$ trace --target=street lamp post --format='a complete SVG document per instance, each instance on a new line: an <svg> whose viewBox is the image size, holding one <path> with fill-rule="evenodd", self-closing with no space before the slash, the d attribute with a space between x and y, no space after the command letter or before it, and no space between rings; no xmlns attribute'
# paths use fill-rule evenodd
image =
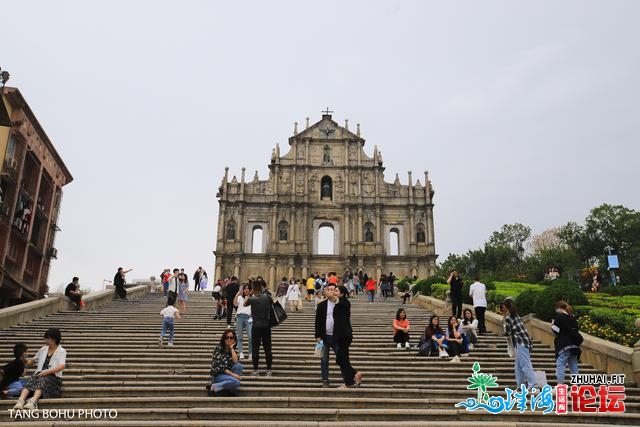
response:
<svg viewBox="0 0 640 427"><path fill-rule="evenodd" d="M615 271L618 267L618 261L617 257L614 253L614 248L608 245L604 248L607 253L607 257L608 267L610 274L610 279L613 286L617 286L617 280L616 276Z"/></svg>

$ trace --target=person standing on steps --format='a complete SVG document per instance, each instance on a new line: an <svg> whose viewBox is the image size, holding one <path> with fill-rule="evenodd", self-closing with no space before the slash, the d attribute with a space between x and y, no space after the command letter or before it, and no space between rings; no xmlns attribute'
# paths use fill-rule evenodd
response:
<svg viewBox="0 0 640 427"><path fill-rule="evenodd" d="M286 298L289 302L290 306L290 310L291 312L295 311L299 311L298 305L301 297L300 288L300 284L292 278L286 294Z"/></svg>
<svg viewBox="0 0 640 427"><path fill-rule="evenodd" d="M450 297L452 301L452 315L459 319L461 318L462 314L462 307L463 299L462 290L464 282L457 271L453 270L446 282L450 285Z"/></svg>
<svg viewBox="0 0 640 427"><path fill-rule="evenodd" d="M321 378L323 387L329 387L329 352L331 348L337 356L338 352L338 346L337 339L334 338L334 311L338 298L333 294L337 293L335 284L330 283L325 286L324 293L326 299L318 303L315 314L315 337L317 342L323 341L323 352L320 360Z"/></svg>
<svg viewBox="0 0 640 427"><path fill-rule="evenodd" d="M506 298L500 305L500 309L504 317L503 322L503 327L504 335L511 339L514 345L516 353L514 369L515 369L516 385L518 389L526 382L529 390L537 386L536 382L535 373L531 362L530 353L532 349L532 344L531 339L520 317L518 316L515 304L511 298Z"/></svg>
<svg viewBox="0 0 640 427"><path fill-rule="evenodd" d="M336 289L336 295L338 299L338 303L334 309L334 338L337 342L338 346L336 357L337 362L340 367L344 383L340 388L346 388L360 385L363 375L354 369L350 362L349 349L353 339L353 334L350 320L351 314L351 305L348 300L349 292L345 285L339 285Z"/></svg>
<svg viewBox="0 0 640 427"><path fill-rule="evenodd" d="M259 350L261 342L264 349L267 369L266 376L272 376L271 370L273 361L271 336L270 315L272 302L270 294L262 292L262 282L257 280L252 283L251 296L245 299L243 306L251 308L253 321L252 330L252 349L251 349L253 369L251 376L258 376L259 358L260 357Z"/></svg>
<svg viewBox="0 0 640 427"><path fill-rule="evenodd" d="M239 357L242 361L244 359L243 346L243 332L246 331L248 339L248 343L247 347L249 360L252 358L252 326L253 320L252 318L251 307L245 307L244 302L249 296L252 288L247 284L243 284L241 293L239 292L234 303L237 311L236 314L236 324L237 346L237 350L239 350Z"/></svg>
<svg viewBox="0 0 640 427"><path fill-rule="evenodd" d="M579 332L579 326L573 315L573 310L571 306L564 301L559 301L556 305L556 314L551 324L551 328L555 336L554 343L556 359L556 375L558 384L564 384L565 380L565 371L568 363L571 374L578 374L578 363L580 358L581 352L580 346L584 339Z"/></svg>
<svg viewBox="0 0 640 427"><path fill-rule="evenodd" d="M286 277L282 277L281 281L278 285L276 292L276 298L282 307L285 308L286 306L287 294L289 286Z"/></svg>
<svg viewBox="0 0 640 427"><path fill-rule="evenodd" d="M227 286L227 292L226 296L227 304L226 303L227 311L227 328L231 328L232 324L232 318L234 306L234 302L237 295L240 289L237 277L233 276L231 280Z"/></svg>
<svg viewBox="0 0 640 427"><path fill-rule="evenodd" d="M474 283L470 286L469 293L473 300L473 304L478 323L478 333L482 335L487 333L485 322L485 314L487 305L486 294L486 285L480 282L480 278L477 274L474 278Z"/></svg>
<svg viewBox="0 0 640 427"><path fill-rule="evenodd" d="M126 273L130 272L133 268L125 270L121 267L119 267L114 277L113 283L115 288L115 292L117 296L124 300L128 299L127 298L127 291L125 288L126 282L125 277Z"/></svg>
<svg viewBox="0 0 640 427"><path fill-rule="evenodd" d="M174 328L174 318L181 319L179 310L174 307L175 301L172 297L168 298L166 307L159 312L163 317L163 322L161 331L160 336L158 342L161 348L163 344L163 339L166 333L169 332L168 342L168 346L173 346Z"/></svg>

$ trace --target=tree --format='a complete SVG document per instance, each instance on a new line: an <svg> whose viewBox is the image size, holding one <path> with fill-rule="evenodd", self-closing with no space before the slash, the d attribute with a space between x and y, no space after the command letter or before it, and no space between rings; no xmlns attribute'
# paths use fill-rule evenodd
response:
<svg viewBox="0 0 640 427"><path fill-rule="evenodd" d="M513 224L506 224L498 231L493 232L488 242L489 245L495 247L508 247L517 251L519 247L523 246L529 238L531 234L531 228L520 223L515 223Z"/></svg>

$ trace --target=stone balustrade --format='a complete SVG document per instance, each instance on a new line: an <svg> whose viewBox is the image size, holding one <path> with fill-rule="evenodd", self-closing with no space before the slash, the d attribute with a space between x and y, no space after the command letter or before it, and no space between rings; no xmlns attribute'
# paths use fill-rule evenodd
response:
<svg viewBox="0 0 640 427"><path fill-rule="evenodd" d="M582 332L584 340L581 346L582 351L581 360L608 374L625 374L625 383L640 385L640 342L636 343L634 348L623 346ZM522 317L523 322L532 338L552 347L554 342L554 335L550 328L549 322L545 322L530 315ZM450 305L444 301L431 297L420 295L414 298L412 302L441 316L450 316ZM497 334L502 334L502 315L487 311L485 317L486 326L488 330ZM465 304L462 308L474 308L469 305ZM636 327L640 323L636 321Z"/></svg>

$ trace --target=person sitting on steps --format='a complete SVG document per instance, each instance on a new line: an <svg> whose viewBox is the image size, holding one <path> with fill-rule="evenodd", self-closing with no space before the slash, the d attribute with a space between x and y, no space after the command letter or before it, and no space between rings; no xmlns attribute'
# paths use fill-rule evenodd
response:
<svg viewBox="0 0 640 427"><path fill-rule="evenodd" d="M394 335L393 339L397 344L398 349L402 348L403 342L406 349L410 348L410 338L409 333L410 327L410 323L406 317L406 312L403 308L399 308L396 313L396 317L393 322Z"/></svg>
<svg viewBox="0 0 640 427"><path fill-rule="evenodd" d="M447 350L448 355L453 357L451 361L455 363L460 361L460 355L463 354L468 357L468 353L462 353L462 351L466 346L464 342L464 337L456 316L451 316L448 321L445 336L446 336Z"/></svg>
<svg viewBox="0 0 640 427"><path fill-rule="evenodd" d="M243 366L239 361L239 357L236 351L237 336L234 330L226 329L221 336L219 344L214 348L210 372L211 378L210 384L208 388L210 395L219 396L223 395L232 396L237 396L235 391L241 384L241 378L243 370Z"/></svg>

